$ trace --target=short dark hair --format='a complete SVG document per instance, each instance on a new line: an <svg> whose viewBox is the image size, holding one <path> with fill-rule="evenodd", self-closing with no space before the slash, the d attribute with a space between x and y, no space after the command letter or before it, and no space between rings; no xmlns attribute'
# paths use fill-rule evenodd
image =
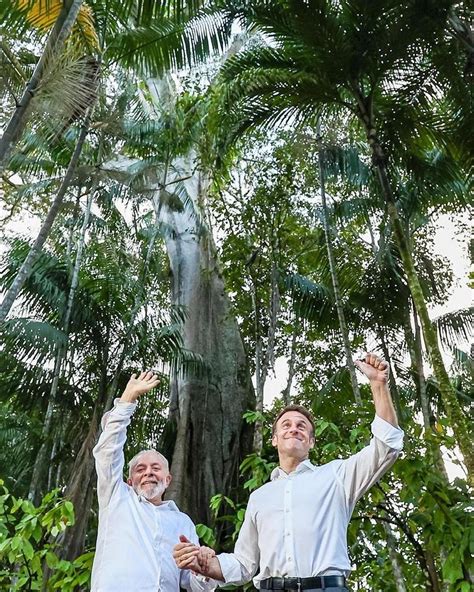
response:
<svg viewBox="0 0 474 592"><path fill-rule="evenodd" d="M314 437L315 426L315 422L313 416L310 411L309 411L304 407L300 405L296 404L290 404L281 410L278 414L272 426L272 436L275 434L276 430L277 423L282 416L288 412L293 411L298 412L308 419L312 427L312 432L311 436Z"/></svg>

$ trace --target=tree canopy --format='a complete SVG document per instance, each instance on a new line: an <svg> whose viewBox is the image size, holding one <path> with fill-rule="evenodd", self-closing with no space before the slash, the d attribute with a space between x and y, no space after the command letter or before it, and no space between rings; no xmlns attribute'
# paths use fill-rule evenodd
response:
<svg viewBox="0 0 474 592"><path fill-rule="evenodd" d="M163 376L158 392L142 401L127 434L126 457L154 445L170 459L173 479L169 493L198 525L201 541L223 551L232 548L242 522L249 493L265 482L278 459L269 439L272 420L286 403L304 403L316 416L316 445L310 457L318 464L355 453L369 440L373 408L368 386L357 376L353 361L365 351L376 351L390 363L390 390L406 439L405 454L356 507L347 540L354 569L349 584L356 590L467 592L473 583L469 548L473 530L470 514L474 464L472 421L474 313L467 301L453 311L445 306L456 284L473 285L472 274L457 278L449 252L441 253L435 234L448 225L467 260L474 261L466 224L472 203L474 45L467 2L416 0L242 0L144 2L0 1L0 193L2 197L0 245L0 585L6 590L87 590L97 530L94 469L91 452L99 433L99 420L135 370L154 368ZM269 384L281 362L288 369L269 398Z"/></svg>

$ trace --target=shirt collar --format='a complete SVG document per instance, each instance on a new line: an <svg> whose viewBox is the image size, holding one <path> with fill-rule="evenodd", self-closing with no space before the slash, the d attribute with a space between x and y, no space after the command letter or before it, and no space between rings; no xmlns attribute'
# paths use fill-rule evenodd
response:
<svg viewBox="0 0 474 592"><path fill-rule="evenodd" d="M155 507L168 511L175 511L179 512L179 509L176 504L173 500L164 500L160 505ZM151 502L141 495L138 495L138 498L139 502L146 502L151 504Z"/></svg>
<svg viewBox="0 0 474 592"><path fill-rule="evenodd" d="M309 470L314 471L317 467L311 463L310 459L306 459L299 464L295 470L291 474L305 472ZM281 478L286 478L289 476L284 470L277 466L272 472L270 477L272 481Z"/></svg>

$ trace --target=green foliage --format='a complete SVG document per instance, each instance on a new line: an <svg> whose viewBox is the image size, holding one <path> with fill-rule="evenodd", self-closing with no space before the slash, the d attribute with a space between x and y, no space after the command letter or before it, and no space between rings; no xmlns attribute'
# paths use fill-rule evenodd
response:
<svg viewBox="0 0 474 592"><path fill-rule="evenodd" d="M427 303L445 304L453 283L447 259L433 252L437 214L453 213L457 225L469 201L467 174L472 163L472 50L467 3L431 0L363 2L308 0L217 0L204 7L201 1L91 3L100 44L102 82L89 136L77 174L55 229L24 287L13 317L0 328L0 470L15 496L26 496L39 446L47 443L50 463L43 477L43 490L64 485L94 415L123 386L129 373L165 358L176 374L209 377L200 357L182 348L182 328L186 310L170 308L170 273L162 239L176 232L172 225L155 219L149 195L174 212L192 208L180 160L189 157L214 180L213 194L201 196L203 213L195 239L206 241L207 221L217 232L224 280L254 369L256 345L268 346L272 296L277 286L280 308L268 375L275 359L293 360L294 380L285 396L312 409L316 418L314 462L324 463L359 450L368 440L373 407L368 387L362 385L363 407L352 405L349 377L341 358L342 350L321 220L316 151L324 153L330 221L343 304L355 355L368 348L388 355L396 382L391 388L407 437L406 456L358 505L349 531L349 545L356 568L353 578L360 590L396 592L389 549L394 547L409 591L428 589L426 562L448 592L468 592L469 544L472 533L467 486L461 479L450 485L442 476L435 451L442 446L453 456L456 444L436 379L418 373L408 331L414 312L400 257L378 184L361 109L367 108L386 153L397 204ZM2 234L1 284L8 288L30 248L30 215L43 219L78 138L74 127L52 140L63 110L70 114L72 99L84 103L81 88L88 59L61 61L52 69L34 118L2 184L5 222L18 225ZM23 588L40 586L44 561L53 572L49 588L69 590L88 586L91 552L67 563L59 558L56 544L66 523L68 508L55 493L37 508L5 492L0 516L3 580ZM243 460L237 488L211 498L214 524L197 526L204 543L231 549L243 520L248 494L267 481L278 459L269 443L271 421L284 403L278 399L269 413L248 412L245 421L263 424L264 450ZM0 120L5 122L34 67L42 41L10 2L0 1L3 43L0 49ZM473 363L465 347L474 333L471 308L445 314L436 320L439 338L454 360L450 378L463 413L468 414L473 400ZM127 454L161 442L171 452L176 436L174 425L166 424L169 402L166 379L159 393L141 405L129 430ZM81 201L94 190L94 204L68 335L62 326L82 212ZM221 70L216 62L170 76L167 69L197 63L225 47L235 18L250 34L241 36L243 51L229 53ZM44 435L56 350L68 346L49 433ZM421 385L426 387L427 411L433 430L422 428ZM96 516L93 511L87 537L93 543ZM143 74L163 75L159 81L139 78ZM322 115L321 137L313 124Z"/></svg>
<svg viewBox="0 0 474 592"><path fill-rule="evenodd" d="M66 529L74 524L74 510L71 502L61 498L57 489L45 495L37 507L27 500L14 497L0 480L0 565L0 585L3 589L14 590L60 590L71 592L86 588L89 582L93 556L92 552L86 553L71 562L60 559L57 553L60 543L61 535ZM46 582L46 570L50 570Z"/></svg>
<svg viewBox="0 0 474 592"><path fill-rule="evenodd" d="M212 548L216 546L216 538L213 530L209 527L203 524L196 524L196 530L197 534L200 539L204 544L204 545L208 546Z"/></svg>

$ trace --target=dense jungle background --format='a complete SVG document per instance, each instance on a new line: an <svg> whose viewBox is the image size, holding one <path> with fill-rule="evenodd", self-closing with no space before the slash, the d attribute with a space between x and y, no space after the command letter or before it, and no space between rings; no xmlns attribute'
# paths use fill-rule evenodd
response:
<svg viewBox="0 0 474 592"><path fill-rule="evenodd" d="M472 489L474 470L472 415L474 362L472 352L474 314L467 301L455 311L446 305L457 283L473 286L473 274L456 279L449 251L441 253L436 241L443 228L473 261L467 226L472 209L474 37L470 28L470 3L441 0L90 0L0 0L0 196L0 279L0 590L87 590L97 527L94 468L91 451L98 437L100 417L136 370L155 368L164 375L157 392L142 399L128 433L127 458L143 447L158 446L172 461L173 482L168 493L197 524L202 541L219 549L232 549L250 492L267 480L277 460L268 438L273 416L289 401L312 408L318 425L313 460L319 464L355 452L368 442L373 411L369 389L356 373L352 359L371 349L390 361L392 394L406 438L405 452L387 476L358 503L349 531L353 590L393 592L469 592L472 588Z"/></svg>

